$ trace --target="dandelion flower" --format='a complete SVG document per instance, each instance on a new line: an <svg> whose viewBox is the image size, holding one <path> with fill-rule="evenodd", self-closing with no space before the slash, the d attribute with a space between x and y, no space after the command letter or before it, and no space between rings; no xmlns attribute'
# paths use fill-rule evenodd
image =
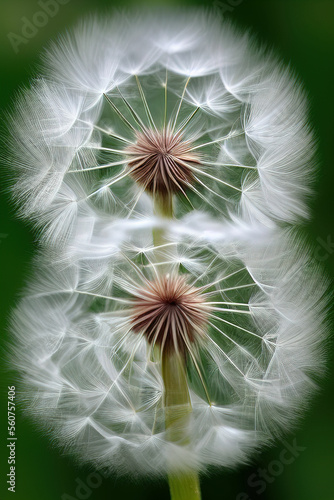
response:
<svg viewBox="0 0 334 500"><path fill-rule="evenodd" d="M168 223L169 246L154 246L152 229L161 229L153 218L135 230L123 221L123 237L113 246L108 235L115 233L114 223L93 235L79 253L65 255L51 268L47 256L38 258L39 276L30 285L13 318L15 362L24 378L28 410L54 432L61 445L78 454L82 460L122 473L158 475L207 470L211 466L232 466L248 459L250 453L290 427L304 406L315 385L310 375L320 373L323 362L321 345L326 325L323 318L326 282L305 256L304 248L296 251L287 234L269 232L260 240L251 233L246 238L242 226L210 234L210 221L206 221L207 235L190 236L188 229L189 220Z"/></svg>
<svg viewBox="0 0 334 500"><path fill-rule="evenodd" d="M9 164L14 168L16 182L14 190L22 215L32 218L38 226L49 228L41 234L53 242L60 242L70 234L81 214L101 212L108 216L129 217L141 214L151 215L154 210L154 194L164 191L166 199L173 198L176 218L193 209L203 210L220 219L237 216L270 224L270 220L291 222L307 215L304 197L308 195L313 162L313 139L307 123L306 99L295 78L272 54L257 46L250 35L240 33L228 24L221 25L212 15L197 11L164 12L147 12L136 15L120 13L108 19L96 19L81 23L73 33L63 36L60 41L51 45L44 55L44 75L19 97L10 125L11 140Z"/></svg>
<svg viewBox="0 0 334 500"><path fill-rule="evenodd" d="M137 475L168 475L173 500L200 498L198 474L212 466L231 466L247 460L252 452L292 425L314 386L313 377L322 370L326 281L308 256L307 247L288 230L279 229L277 222L291 223L307 215L306 203L313 164L313 140L307 122L305 97L292 74L269 53L227 23L222 26L212 16L197 10L133 15L117 14L106 20L94 19L83 23L44 53L45 74L20 96L10 123L10 161L15 173L14 191L22 216L29 217L41 228L40 239L48 243L37 259L39 270L12 318L15 343L12 357L25 382L28 410L53 433L58 442L85 460L112 471Z"/></svg>

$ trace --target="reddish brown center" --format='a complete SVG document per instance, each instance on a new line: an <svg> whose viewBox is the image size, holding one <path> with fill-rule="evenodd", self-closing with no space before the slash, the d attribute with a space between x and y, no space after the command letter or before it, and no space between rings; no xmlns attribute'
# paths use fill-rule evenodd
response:
<svg viewBox="0 0 334 500"><path fill-rule="evenodd" d="M153 282L148 282L147 287L141 290L138 297L134 301L132 312L132 324L134 333L143 332L150 344L156 344L167 351L184 353L190 348L191 344L203 337L208 315L209 308L199 290L187 284L184 276L172 276L166 275Z"/></svg>
<svg viewBox="0 0 334 500"><path fill-rule="evenodd" d="M168 128L161 131L150 130L148 129L143 132L138 132L136 143L128 147L124 152L129 155L130 160L128 164L130 170L130 174L134 180L152 194L167 195L176 193L183 190L194 182L194 176L191 165L199 163L199 155L193 152L191 142L182 139L182 135L177 133L173 134Z"/></svg>

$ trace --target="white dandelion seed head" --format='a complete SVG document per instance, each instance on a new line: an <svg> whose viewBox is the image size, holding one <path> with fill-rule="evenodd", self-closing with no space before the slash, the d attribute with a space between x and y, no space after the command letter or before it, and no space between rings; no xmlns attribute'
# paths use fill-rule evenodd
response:
<svg viewBox="0 0 334 500"><path fill-rule="evenodd" d="M323 295L327 285L305 255L303 245L298 252L289 235L269 229L260 239L255 231L245 235L242 224L231 229L231 223L218 233L215 220L211 221L214 237L208 239L201 233L191 234L185 221L168 222L170 244L162 247L154 246L151 227L160 227L163 222L152 218L135 229L124 222L122 236L114 243L109 236L116 233L115 228L93 233L80 252L71 252L51 268L48 257L38 256L39 271L13 317L15 337L14 360L22 375L30 412L44 422L61 445L75 453L83 460L119 473L163 475L167 468L205 470L210 466L230 466L247 461L251 452L291 426L302 409L315 386L311 374L319 375L323 365L321 342L325 331ZM170 442L165 426L164 388L157 350L162 347L171 350L179 350L186 361L188 382L192 408L188 429L188 443ZM184 411L181 405L173 407L174 414Z"/></svg>
<svg viewBox="0 0 334 500"><path fill-rule="evenodd" d="M310 191L311 170L314 162L313 139L307 123L306 98L295 78L275 57L257 44L249 34L242 34L228 23L221 25L212 15L197 11L180 11L176 14L166 10L164 17L156 12L134 15L118 13L107 19L90 19L52 45L44 55L45 78L38 81L18 99L11 126L10 162L15 172L14 192L23 215L34 218L37 225L48 224L49 241L65 240L68 234L69 206L63 203L64 234L61 238L58 222L54 222L54 210L60 218L59 196L69 184L83 185L86 193L81 196L71 223L75 223L86 201L99 215L129 217L139 214L151 215L153 210L152 194L165 186L172 189L176 218L193 210L203 211L221 219L241 217L246 221L293 221L308 214L304 200Z"/></svg>
<svg viewBox="0 0 334 500"><path fill-rule="evenodd" d="M314 163L314 142L307 120L306 98L295 76L250 36L202 11L169 11L134 14L116 13L108 19L91 18L50 46L44 54L44 74L17 98L16 110L10 118L9 163L14 181L13 190L21 216L34 220L44 246L36 261L36 279L31 281L12 319L14 339L11 359L21 373L28 409L65 449L98 466L121 473L163 475L172 471L205 471L211 466L231 467L248 460L252 452L290 428L305 406L325 361L321 344L325 334L326 280L308 256L307 246L289 230L279 229L281 222L290 223L308 215L306 205ZM170 384L181 372L187 398L170 398Z"/></svg>

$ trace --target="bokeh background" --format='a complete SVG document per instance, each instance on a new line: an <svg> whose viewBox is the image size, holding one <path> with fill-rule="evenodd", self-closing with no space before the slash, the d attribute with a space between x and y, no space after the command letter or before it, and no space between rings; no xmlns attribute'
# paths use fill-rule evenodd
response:
<svg viewBox="0 0 334 500"><path fill-rule="evenodd" d="M218 16L229 20L258 34L259 39L272 46L285 62L290 64L303 81L311 103L311 120L315 128L319 145L319 167L315 187L316 195L312 203L312 219L301 229L313 244L315 258L321 261L330 276L334 276L334 150L334 98L334 2L314 0L207 0L169 0L163 1L121 0L60 0L59 12L25 44L20 44L16 53L8 37L9 33L21 34L24 17L30 20L40 8L37 0L0 0L0 106L2 110L9 109L16 90L29 82L38 70L40 51L51 39L72 26L85 14L122 7L139 9L147 5L202 6L215 9ZM329 354L328 373L304 418L295 430L268 450L258 455L251 466L241 467L235 471L216 471L211 475L202 479L203 500L334 500L333 476L334 460L334 401L333 356ZM145 481L135 484L130 479L102 478L93 474L92 469L75 464L71 457L63 456L41 432L24 416L24 408L17 412L16 477L16 494L7 491L8 455L7 438L7 386L16 385L15 373L3 369L1 373L0 402L0 498L22 500L98 500L129 499L144 500L169 498L168 487L164 482ZM7 330L8 315L15 304L29 273L32 257L37 247L31 227L16 218L8 196L1 190L0 219L0 310L1 350L0 361L3 365L6 342L10 336ZM286 456L292 458L289 464L282 464L281 455L294 443L299 447L294 456L287 452ZM328 351L333 352L331 342Z"/></svg>

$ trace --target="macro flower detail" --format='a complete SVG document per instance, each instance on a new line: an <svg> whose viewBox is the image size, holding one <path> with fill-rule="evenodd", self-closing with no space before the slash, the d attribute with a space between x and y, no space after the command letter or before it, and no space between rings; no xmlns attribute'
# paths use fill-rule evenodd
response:
<svg viewBox="0 0 334 500"><path fill-rule="evenodd" d="M135 230L122 221L105 226L74 254L65 253L51 269L48 257L39 258L37 279L33 280L13 317L15 363L22 375L28 410L63 445L80 456L81 460L94 462L97 466L132 475L162 475L169 471L205 470L212 465L232 466L246 460L252 451L288 429L305 405L314 386L310 373L321 373L323 361L321 344L327 329L324 319L326 282L288 235L270 231L260 239L250 234L245 238L243 226L222 229L210 233L210 221L206 220L207 234L189 236L187 221L168 222L169 245L153 246L153 231L160 228L154 218ZM181 388L167 392L171 378L167 379L163 369L169 364L182 380ZM171 440L167 423L180 416L186 420L181 438L178 425ZM110 235L123 225L123 235L114 246L110 245ZM179 311L169 315L170 309L176 307L179 300ZM165 274L166 266L170 271L170 277Z"/></svg>
<svg viewBox="0 0 334 500"><path fill-rule="evenodd" d="M305 243L294 235L290 224L308 215L306 204L314 160L314 142L307 120L306 98L293 76L262 48L255 45L251 37L201 11L168 11L140 16L118 13L106 20L91 19L50 47L44 55L44 75L20 96L10 120L9 165L15 174L13 190L21 215L35 222L43 248L36 259L38 270L13 316L12 328L15 339L11 358L22 375L28 410L63 447L101 468L133 475L168 476L172 500L200 500L199 473L213 466L232 466L247 461L252 452L292 426L314 387L313 376L323 369L322 341L326 333L326 280L309 256Z"/></svg>
<svg viewBox="0 0 334 500"><path fill-rule="evenodd" d="M268 225L273 221L294 221L308 214L304 199L310 194L310 180L314 160L312 135L307 122L307 102L294 77L276 60L255 44L250 36L240 33L229 25L221 25L212 15L194 11L172 13L166 10L165 15L149 12L144 15L115 14L108 20L95 20L80 24L74 32L65 36L44 54L45 76L35 81L31 88L22 92L11 118L8 163L14 174L14 193L22 216L28 217L45 230L40 233L45 240L59 244L74 232L78 217L103 213L108 217L135 217L137 213L151 215L154 208L152 192L170 192L174 199L174 213L177 218L193 210L203 210L218 218L242 217L246 220L259 220Z"/></svg>
<svg viewBox="0 0 334 500"><path fill-rule="evenodd" d="M144 130L143 132L138 134L136 143L125 150L130 157L128 165L130 169L130 174L137 183L143 186L145 190L154 195L158 194L161 196L170 196L180 191L184 191L194 180L194 175L191 169L191 163L200 164L199 156L192 152L191 144L184 141L179 133L174 135L171 130L155 131Z"/></svg>
<svg viewBox="0 0 334 500"><path fill-rule="evenodd" d="M208 313L211 307L205 305L205 298L200 294L201 290L188 285L183 276L165 275L153 282L147 282L146 287L139 291L139 295L134 302L132 314L133 331L138 332L143 332L149 343L159 345L161 351L167 350L181 353L185 353L189 344L204 336L203 330L206 326Z"/></svg>

